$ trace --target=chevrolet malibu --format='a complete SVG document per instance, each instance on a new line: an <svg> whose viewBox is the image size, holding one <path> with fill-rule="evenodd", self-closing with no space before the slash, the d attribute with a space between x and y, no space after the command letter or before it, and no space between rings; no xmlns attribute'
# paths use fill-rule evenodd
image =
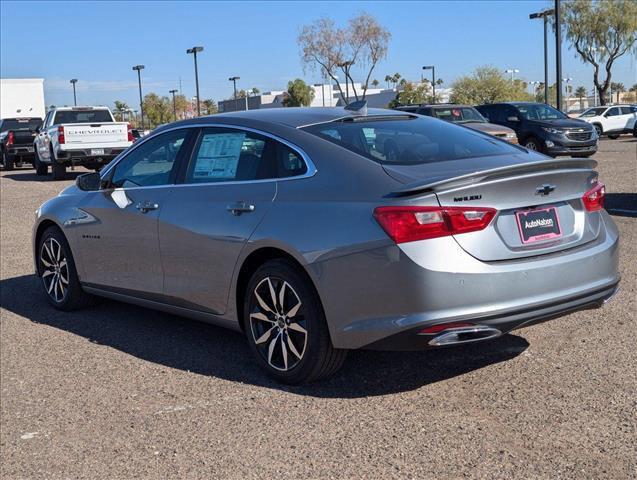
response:
<svg viewBox="0 0 637 480"><path fill-rule="evenodd" d="M395 350L434 348L492 339L518 328L581 309L600 307L618 290L618 230L603 208L605 190L595 170L596 162L588 159L552 159L488 135L439 120L402 112L367 108L359 103L344 108L280 109L240 112L182 121L161 127L117 157L100 173L81 175L73 185L38 208L33 234L35 268L49 303L65 312L90 305L98 295L236 329L245 335L258 364L279 381L296 384L328 376L341 366L348 350L361 348Z"/></svg>

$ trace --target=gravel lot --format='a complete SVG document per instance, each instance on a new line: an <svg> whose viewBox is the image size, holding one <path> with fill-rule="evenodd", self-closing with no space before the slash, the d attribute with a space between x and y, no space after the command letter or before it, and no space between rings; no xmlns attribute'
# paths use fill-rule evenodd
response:
<svg viewBox="0 0 637 480"><path fill-rule="evenodd" d="M637 343L636 312L637 218L614 216L622 234L621 267L623 280L621 293L603 309L581 312L516 332L490 343L432 352L407 353L353 352L338 376L328 381L299 388L283 387L263 378L240 334L165 314L107 301L90 310L63 315L49 307L32 272L30 233L36 207L71 182L42 181L27 170L1 173L1 386L0 478L65 478L457 478L637 478ZM597 157L600 172L609 192L608 206L624 216L630 208L637 210L637 140L626 136L617 141L603 140Z"/></svg>

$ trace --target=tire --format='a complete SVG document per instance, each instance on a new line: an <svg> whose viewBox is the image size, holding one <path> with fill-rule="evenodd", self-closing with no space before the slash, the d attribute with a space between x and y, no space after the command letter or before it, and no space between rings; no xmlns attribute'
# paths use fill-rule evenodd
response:
<svg viewBox="0 0 637 480"><path fill-rule="evenodd" d="M243 320L244 330L251 349L259 364L267 374L280 382L295 385L311 382L332 375L342 366L347 354L347 350L335 349L332 345L323 309L317 294L309 279L290 261L279 259L266 262L255 272L248 283L244 297ZM285 314L293 314L288 318Z"/></svg>
<svg viewBox="0 0 637 480"><path fill-rule="evenodd" d="M618 139L621 136L618 134L611 134L613 135L608 135L608 138L614 140Z"/></svg>
<svg viewBox="0 0 637 480"><path fill-rule="evenodd" d="M64 180L66 176L66 168L67 167L62 164L57 163L56 161L52 159L52 179L55 180Z"/></svg>
<svg viewBox="0 0 637 480"><path fill-rule="evenodd" d="M542 143L542 142L535 137L529 137L524 141L523 146L529 150L540 152L542 153L544 150Z"/></svg>
<svg viewBox="0 0 637 480"><path fill-rule="evenodd" d="M594 127L599 138L601 138L603 134L603 130L600 124L594 124Z"/></svg>
<svg viewBox="0 0 637 480"><path fill-rule="evenodd" d="M96 298L85 292L80 285L71 250L65 236L57 226L53 226L46 229L38 242L37 257L38 274L48 301L57 309L65 311L71 311L85 308L94 304Z"/></svg>
<svg viewBox="0 0 637 480"><path fill-rule="evenodd" d="M3 152L2 155L3 162L3 166L5 171L9 171L14 170L15 166L15 156Z"/></svg>
<svg viewBox="0 0 637 480"><path fill-rule="evenodd" d="M36 175L40 176L44 176L48 174L48 165L40 161L39 154L36 147L35 149L34 166L36 170Z"/></svg>

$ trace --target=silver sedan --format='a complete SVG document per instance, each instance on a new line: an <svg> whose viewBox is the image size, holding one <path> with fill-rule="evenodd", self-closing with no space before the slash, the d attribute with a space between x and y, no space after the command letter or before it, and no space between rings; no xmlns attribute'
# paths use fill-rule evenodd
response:
<svg viewBox="0 0 637 480"><path fill-rule="evenodd" d="M34 266L51 305L67 311L90 305L100 295L243 331L259 364L278 381L297 384L331 375L341 366L349 349L367 348L397 350L431 348L493 339L514 329L580 309L601 306L618 289L618 231L603 207L605 190L594 169L597 162L586 159L552 159L485 134L439 120L396 111L366 109L362 104L346 108L278 109L241 112L182 121L161 127L129 148L102 171L78 177L76 184L39 207L33 233Z"/></svg>

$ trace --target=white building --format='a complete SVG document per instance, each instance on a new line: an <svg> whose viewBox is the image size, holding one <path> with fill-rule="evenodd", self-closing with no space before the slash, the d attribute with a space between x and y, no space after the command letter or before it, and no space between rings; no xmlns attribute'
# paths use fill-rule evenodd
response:
<svg viewBox="0 0 637 480"><path fill-rule="evenodd" d="M8 79L4 78L0 80L0 118L33 117L44 118L46 112L45 108L43 84L44 80L40 78L18 79Z"/></svg>

